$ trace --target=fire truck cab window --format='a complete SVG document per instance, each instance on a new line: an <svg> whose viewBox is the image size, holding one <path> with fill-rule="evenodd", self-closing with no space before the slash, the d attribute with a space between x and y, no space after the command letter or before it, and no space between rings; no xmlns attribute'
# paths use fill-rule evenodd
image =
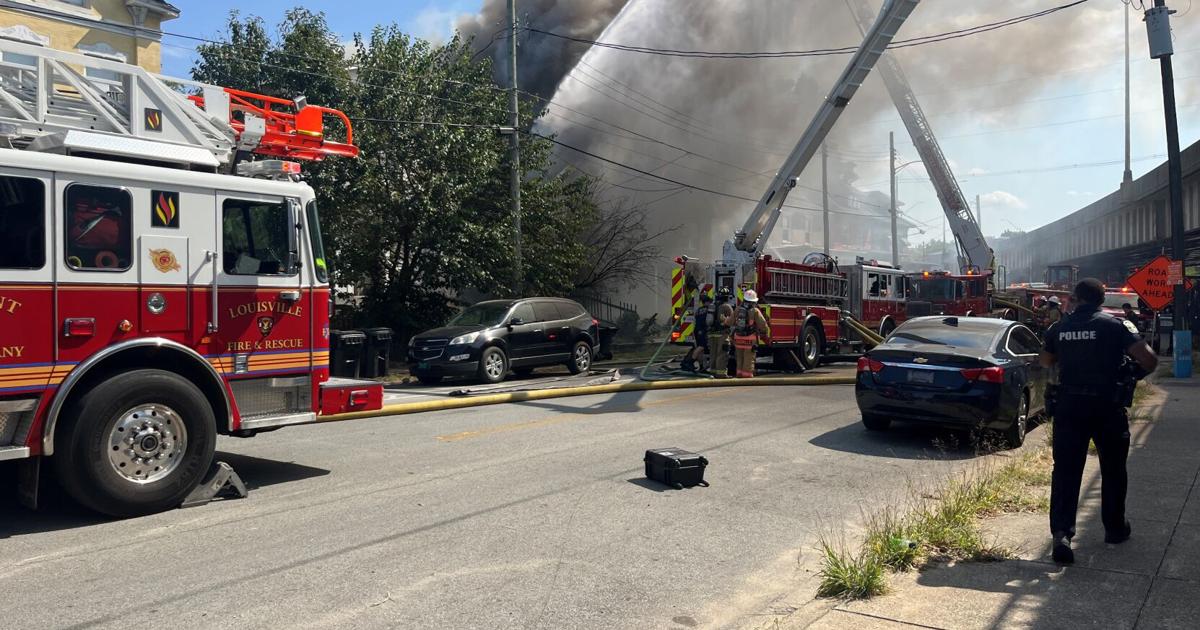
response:
<svg viewBox="0 0 1200 630"><path fill-rule="evenodd" d="M93 271L122 271L130 268L132 260L132 198L129 192L120 188L74 184L65 189L65 210L66 262L69 267L76 270Z"/></svg>
<svg viewBox="0 0 1200 630"><path fill-rule="evenodd" d="M868 291L868 297L872 297L887 298L893 294L892 278L888 275L879 273L868 273L867 281Z"/></svg>
<svg viewBox="0 0 1200 630"><path fill-rule="evenodd" d="M313 263L317 280L323 283L329 281L329 272L324 250L318 211L315 201L310 201L306 207L308 231L310 239L310 243L314 259Z"/></svg>
<svg viewBox="0 0 1200 630"><path fill-rule="evenodd" d="M44 185L37 179L0 176L0 269L41 269L45 263L45 234L46 226Z"/></svg>
<svg viewBox="0 0 1200 630"><path fill-rule="evenodd" d="M295 269L287 269L289 247L289 212L286 202L271 203L228 199L223 204L222 238L223 266L225 273L232 275L289 275L295 273Z"/></svg>

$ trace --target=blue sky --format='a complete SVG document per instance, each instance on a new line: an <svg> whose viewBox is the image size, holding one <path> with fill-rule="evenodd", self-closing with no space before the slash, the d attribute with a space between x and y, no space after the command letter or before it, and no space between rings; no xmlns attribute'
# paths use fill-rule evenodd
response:
<svg viewBox="0 0 1200 630"><path fill-rule="evenodd" d="M1004 87L991 83L986 75L956 89L968 90L968 110L948 111L926 109L967 195L983 197L985 234L992 236L1010 228L1029 229L1051 222L1117 189L1123 168L1122 164L1094 166L1094 162L1121 161L1124 152L1122 23L1119 0L1092 3L1103 11L1091 40L1088 58L1047 59L1041 71L1057 78L1018 106L1001 109L988 106L1005 100ZM483 0L258 0L252 3L232 0L173 0L182 10L182 18L166 23L165 31L219 39L229 10L262 16L272 28L288 8L301 4L315 11L324 11L333 28L347 41L357 32L367 32L377 23L396 23L414 35L437 40L448 36L457 15L477 12ZM1137 17L1133 27L1133 169L1135 178L1164 161L1165 146L1158 64L1148 59L1144 28ZM1200 45L1200 11L1186 12L1174 19L1177 53L1175 58L1182 143L1185 148L1200 138ZM913 241L941 239L941 209L920 164L904 170L899 196L909 216L926 225L926 233ZM917 158L904 129L893 115L873 122L868 137L878 137L878 144L860 143L863 150L885 153L887 132L896 131L898 152L905 161ZM188 75L194 42L167 37L164 48L164 70L167 74ZM886 167L879 165L859 169L866 187L887 192ZM934 85L913 85L918 94L947 88ZM657 98L669 103L671 94L658 94Z"/></svg>
<svg viewBox="0 0 1200 630"><path fill-rule="evenodd" d="M274 27L288 9L300 5L314 11L324 12L334 30L347 41L357 32L367 32L378 23L397 23L405 30L419 36L429 38L443 38L451 31L454 18L462 13L477 12L482 0L257 0L251 3L234 0L172 0L181 10L181 17L164 25L165 31L200 37L219 38L230 10L238 10L244 15L262 16L270 27ZM172 46L164 46L164 73L172 75L188 75L194 55L191 51L196 42L167 37L164 41Z"/></svg>

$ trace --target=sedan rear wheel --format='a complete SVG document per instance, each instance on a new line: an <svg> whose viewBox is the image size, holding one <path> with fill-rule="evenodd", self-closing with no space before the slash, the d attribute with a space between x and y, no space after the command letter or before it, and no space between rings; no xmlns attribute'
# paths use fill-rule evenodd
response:
<svg viewBox="0 0 1200 630"><path fill-rule="evenodd" d="M1019 400L1017 411L1010 427L1005 433L1004 437L1007 444L1012 449L1019 448L1025 440L1027 429L1029 413L1028 395L1023 393Z"/></svg>

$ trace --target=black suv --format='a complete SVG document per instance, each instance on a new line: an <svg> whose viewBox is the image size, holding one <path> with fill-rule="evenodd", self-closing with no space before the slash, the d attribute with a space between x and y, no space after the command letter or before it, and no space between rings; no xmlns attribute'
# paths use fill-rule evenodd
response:
<svg viewBox="0 0 1200 630"><path fill-rule="evenodd" d="M474 376L487 384L503 381L510 369L521 376L527 374L537 367L565 364L573 375L589 370L599 342L598 323L578 302L558 298L530 298L520 300L498 300L481 302L466 309L442 327L416 335L409 341L408 358L410 372L425 384L435 384L446 376Z"/></svg>

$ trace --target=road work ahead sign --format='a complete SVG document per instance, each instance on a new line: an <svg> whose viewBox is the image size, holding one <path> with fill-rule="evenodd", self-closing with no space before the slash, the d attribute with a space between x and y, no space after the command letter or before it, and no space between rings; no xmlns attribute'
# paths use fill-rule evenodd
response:
<svg viewBox="0 0 1200 630"><path fill-rule="evenodd" d="M1159 256L1131 275L1126 282L1127 286L1133 289L1150 308L1157 311L1171 304L1174 298L1173 292L1174 288L1171 283L1171 270L1172 262L1167 256ZM1190 280L1186 287L1191 288Z"/></svg>

